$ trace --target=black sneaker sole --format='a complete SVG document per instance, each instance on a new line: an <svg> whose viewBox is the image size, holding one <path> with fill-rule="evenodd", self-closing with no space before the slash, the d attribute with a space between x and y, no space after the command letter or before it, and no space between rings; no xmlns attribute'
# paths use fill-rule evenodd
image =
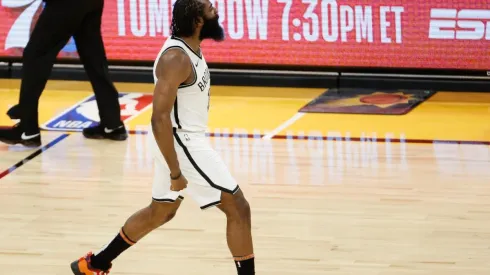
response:
<svg viewBox="0 0 490 275"><path fill-rule="evenodd" d="M72 271L74 275L85 275L83 274L79 271L78 265L78 261L75 261L71 263L70 266Z"/></svg>
<svg viewBox="0 0 490 275"><path fill-rule="evenodd" d="M26 147L33 148L34 148L38 147L42 145L42 142L39 140L19 140L1 139L0 137L0 142L11 145L15 145L20 144Z"/></svg>
<svg viewBox="0 0 490 275"><path fill-rule="evenodd" d="M92 134L83 133L83 136L88 139L108 139L116 141L125 141L128 137L127 133L122 134L99 135L101 134L94 135Z"/></svg>

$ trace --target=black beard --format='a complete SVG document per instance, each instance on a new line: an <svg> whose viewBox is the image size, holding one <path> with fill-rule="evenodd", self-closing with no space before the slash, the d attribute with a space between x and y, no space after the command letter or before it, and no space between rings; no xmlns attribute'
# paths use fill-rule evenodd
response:
<svg viewBox="0 0 490 275"><path fill-rule="evenodd" d="M207 38L212 39L216 41L223 41L225 36L223 28L219 25L218 18L220 17L216 16L218 17L211 19L207 19L204 23L200 33L200 40L209 39Z"/></svg>

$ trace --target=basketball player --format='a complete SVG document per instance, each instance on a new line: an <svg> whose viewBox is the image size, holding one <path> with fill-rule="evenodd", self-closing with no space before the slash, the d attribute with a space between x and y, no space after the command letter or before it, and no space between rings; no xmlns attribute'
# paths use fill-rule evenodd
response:
<svg viewBox="0 0 490 275"><path fill-rule="evenodd" d="M173 10L172 27L172 36L165 42L154 65L154 76L156 84L154 91L153 111L150 130L148 136L149 147L154 156L155 171L152 190L152 200L150 205L133 214L126 222L112 241L96 254L89 253L71 264L72 272L77 275L97 275L108 274L114 259L153 230L170 221L175 215L183 199L183 191L196 201L202 210L216 205L227 217L227 243L234 260L238 275L255 275L253 244L252 240L250 207L241 190L216 151L212 149L205 135L208 119L210 80L209 71L199 45L203 39L210 38L221 42L224 38L223 29L219 26L217 11L208 0L177 0Z"/></svg>

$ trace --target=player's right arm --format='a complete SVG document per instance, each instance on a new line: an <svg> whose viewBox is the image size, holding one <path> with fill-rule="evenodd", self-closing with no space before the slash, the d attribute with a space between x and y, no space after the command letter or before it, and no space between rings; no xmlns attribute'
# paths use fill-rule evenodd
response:
<svg viewBox="0 0 490 275"><path fill-rule="evenodd" d="M157 64L156 72L157 82L154 89L153 107L153 111L151 119L151 124L156 141L170 169L172 179L180 175L181 173L177 156L174 146L174 141L172 124L170 116L177 94L178 87L187 80L192 72L191 64L187 55L179 49L169 50L169 51L162 55Z"/></svg>

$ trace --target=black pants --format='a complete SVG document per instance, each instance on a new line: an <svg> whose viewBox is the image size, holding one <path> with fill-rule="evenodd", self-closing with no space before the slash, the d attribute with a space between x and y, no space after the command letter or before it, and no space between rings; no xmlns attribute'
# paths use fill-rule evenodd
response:
<svg viewBox="0 0 490 275"><path fill-rule="evenodd" d="M108 69L108 64L101 33L101 24L104 0L49 0L46 4L36 24L29 41L23 53L22 81L21 86L19 104L21 112L21 124L25 129L32 130L39 128L38 115L39 99L45 87L52 70L53 65L58 54L73 35L79 55L93 88L98 106L101 124L109 128L114 128L122 125L120 114L120 106L118 100L118 92L109 78Z"/></svg>

